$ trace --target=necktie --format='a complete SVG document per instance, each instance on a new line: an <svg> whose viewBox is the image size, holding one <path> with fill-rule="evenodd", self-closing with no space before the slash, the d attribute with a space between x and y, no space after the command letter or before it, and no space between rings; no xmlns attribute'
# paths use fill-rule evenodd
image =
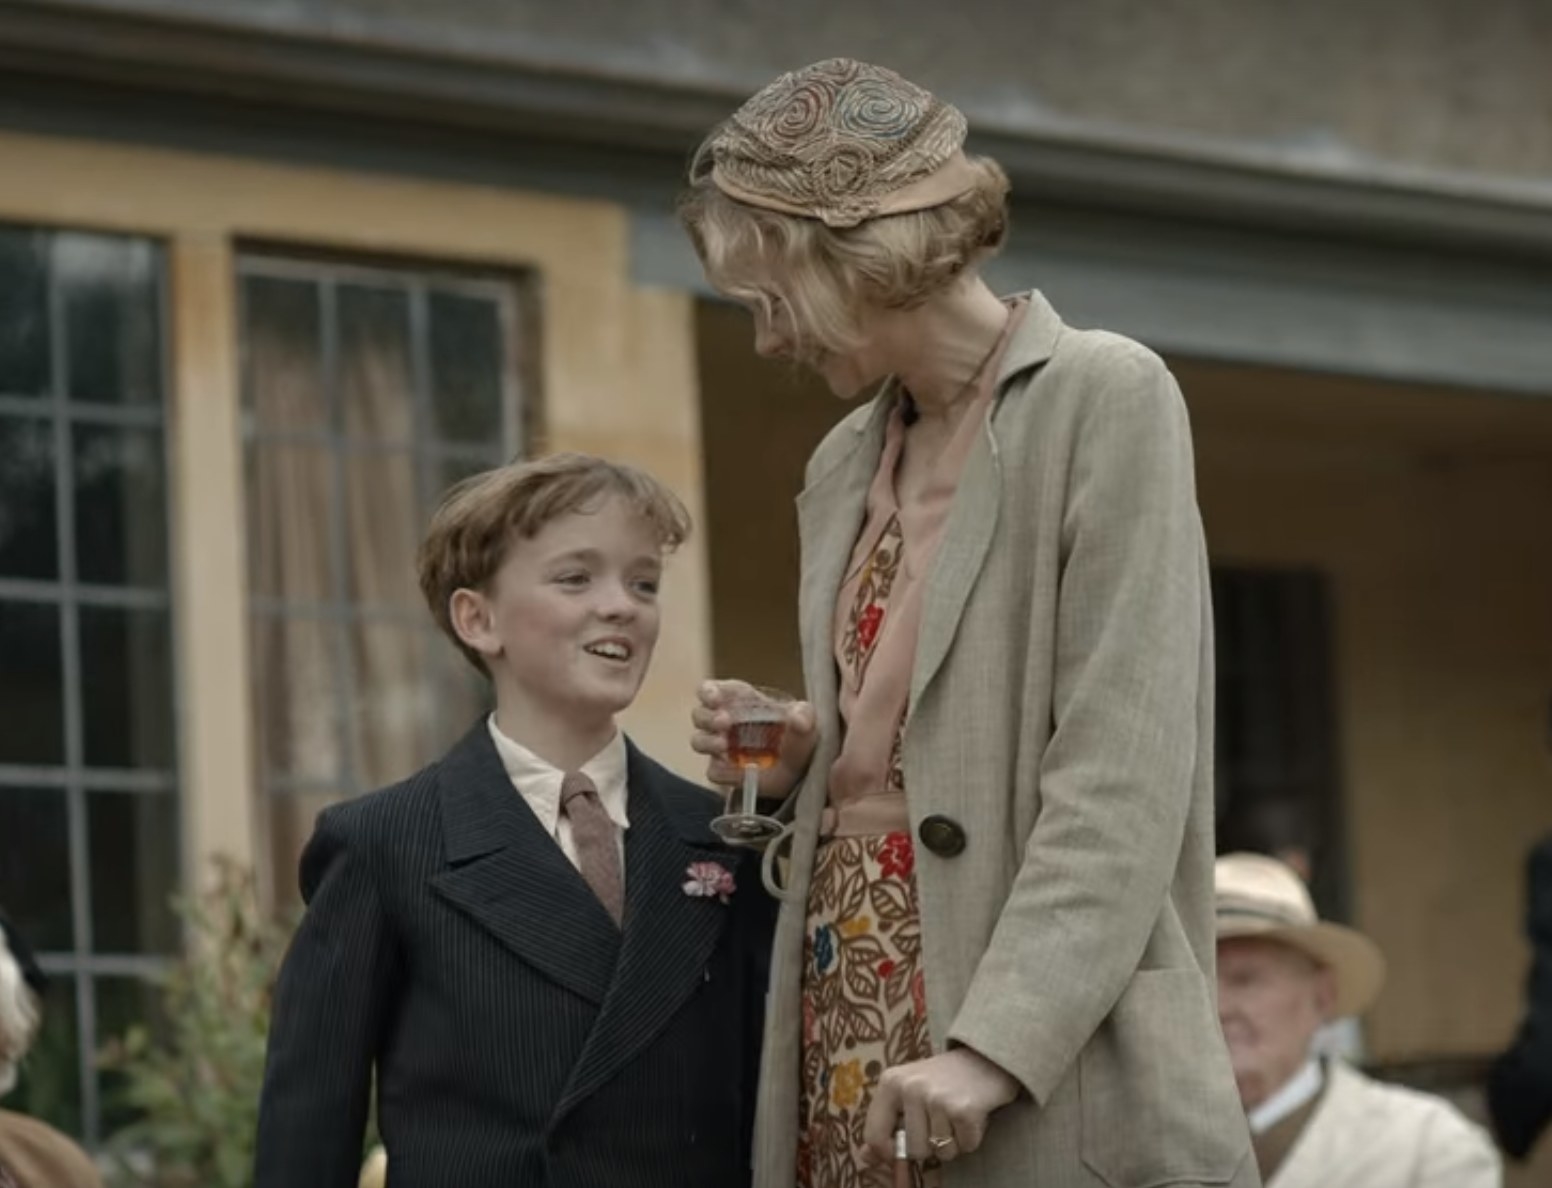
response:
<svg viewBox="0 0 1552 1188"><path fill-rule="evenodd" d="M621 924L623 917L623 882L615 826L601 803L594 782L582 772L571 772L564 777L561 793L561 811L569 822L579 870L584 879L617 924Z"/></svg>

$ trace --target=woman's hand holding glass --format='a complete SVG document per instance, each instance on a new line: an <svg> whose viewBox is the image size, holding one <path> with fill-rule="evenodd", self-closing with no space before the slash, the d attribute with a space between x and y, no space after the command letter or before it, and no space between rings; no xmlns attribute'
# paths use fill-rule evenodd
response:
<svg viewBox="0 0 1552 1188"><path fill-rule="evenodd" d="M746 682L733 680L705 681L697 688L697 701L692 711L692 750L708 757L707 778L714 785L738 787L744 780L744 768L730 757L732 734L741 705L760 695L760 690ZM782 800L796 787L806 771L817 744L817 719L812 706L805 701L789 700L782 703L782 736L773 761L759 769L757 782L758 798L763 801Z"/></svg>

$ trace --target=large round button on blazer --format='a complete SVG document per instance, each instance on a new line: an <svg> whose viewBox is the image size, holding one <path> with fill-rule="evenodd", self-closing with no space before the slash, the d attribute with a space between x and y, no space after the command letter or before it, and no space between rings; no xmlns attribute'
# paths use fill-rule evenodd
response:
<svg viewBox="0 0 1552 1188"><path fill-rule="evenodd" d="M923 819L918 830L919 839L933 853L942 858L955 857L966 848L966 835L962 825L948 817L934 814Z"/></svg>

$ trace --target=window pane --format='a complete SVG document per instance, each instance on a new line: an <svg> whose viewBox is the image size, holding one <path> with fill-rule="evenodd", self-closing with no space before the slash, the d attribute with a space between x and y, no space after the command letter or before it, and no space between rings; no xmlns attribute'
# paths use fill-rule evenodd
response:
<svg viewBox="0 0 1552 1188"><path fill-rule="evenodd" d="M255 594L301 602L320 603L330 600L336 587L330 542L330 524L333 501L333 455L324 447L280 445L258 442L249 448L249 529L250 581Z"/></svg>
<svg viewBox="0 0 1552 1188"><path fill-rule="evenodd" d="M51 604L0 600L0 723L0 763L49 765L64 763L63 667L58 608Z"/></svg>
<svg viewBox="0 0 1552 1188"><path fill-rule="evenodd" d="M352 631L355 699L354 731L356 764L362 786L377 787L409 776L430 757L437 710L437 691L425 677L425 646L429 642L423 629L383 624L357 624Z"/></svg>
<svg viewBox="0 0 1552 1188"><path fill-rule="evenodd" d="M1327 577L1317 571L1215 568L1212 577L1219 697L1217 738L1218 843L1220 851L1249 850L1280 856L1303 873L1322 916L1341 920L1346 912L1344 839L1342 834L1330 659L1333 646Z"/></svg>
<svg viewBox="0 0 1552 1188"><path fill-rule="evenodd" d="M271 871L276 911L283 916L301 906L298 864L303 849L313 833L318 814L331 805L340 801L340 796L278 793L269 797L270 855L273 863Z"/></svg>
<svg viewBox="0 0 1552 1188"><path fill-rule="evenodd" d="M316 283L249 276L243 283L245 314L244 352L246 363L246 399L256 428L262 432L320 431L329 428L330 420L322 363L320 294Z"/></svg>
<svg viewBox="0 0 1552 1188"><path fill-rule="evenodd" d="M495 455L480 457L438 457L430 460L425 505L421 521L422 528L428 523L430 518L452 487L464 479L502 465L505 459Z"/></svg>
<svg viewBox="0 0 1552 1188"><path fill-rule="evenodd" d="M77 995L75 978L66 975L53 975L45 991L40 1028L27 1058L22 1064L18 1086L5 1100L5 1108L37 1117L69 1134L80 1136L82 1132L79 1035L76 1002Z"/></svg>
<svg viewBox="0 0 1552 1188"><path fill-rule="evenodd" d="M179 947L179 930L170 900L176 892L180 857L178 803L173 795L90 791L87 795L88 852L91 875L91 909L94 949L100 953L174 953Z"/></svg>
<svg viewBox="0 0 1552 1188"><path fill-rule="evenodd" d="M505 465L509 460L502 455L489 454L474 456L446 456L436 460L437 489L433 493L433 509L453 486L467 478Z"/></svg>
<svg viewBox="0 0 1552 1188"><path fill-rule="evenodd" d="M339 785L344 775L341 721L342 696L335 667L334 634L328 623L313 620L264 616L255 619L254 663L263 760L267 776L305 778Z"/></svg>
<svg viewBox="0 0 1552 1188"><path fill-rule="evenodd" d="M70 895L70 862L67 794L61 789L0 786L0 904L36 950L53 952L68 951L74 948Z"/></svg>
<svg viewBox="0 0 1552 1188"><path fill-rule="evenodd" d="M438 436L444 440L500 445L503 441L502 379L505 365L499 304L493 300L443 293L432 293L429 304L433 418Z"/></svg>
<svg viewBox="0 0 1552 1188"><path fill-rule="evenodd" d="M83 682L84 747L86 764L93 766L169 769L174 766L174 738L172 708L172 649L169 616L166 610L86 606L79 607Z"/></svg>
<svg viewBox="0 0 1552 1188"><path fill-rule="evenodd" d="M415 561L420 529L415 490L414 461L409 453L373 453L352 453L345 459L347 572L349 576L348 599L355 604L390 605L416 611L423 605L418 589Z"/></svg>
<svg viewBox="0 0 1552 1188"><path fill-rule="evenodd" d="M75 495L75 541L78 576L83 582L163 588L167 579L167 540L165 475L162 430L123 429L78 424L72 428Z"/></svg>
<svg viewBox="0 0 1552 1188"><path fill-rule="evenodd" d="M70 396L75 400L119 404L153 405L161 402L158 271L158 251L146 240L76 233L56 235L54 261L61 287L66 328Z"/></svg>
<svg viewBox="0 0 1552 1188"><path fill-rule="evenodd" d="M156 1039L165 1039L170 1030L159 986L142 978L113 976L96 978L96 1002L99 1049L125 1037L132 1028L145 1027ZM124 1099L124 1075L116 1071L103 1070L98 1073L102 1111L101 1133L106 1136L135 1120L139 1115Z"/></svg>
<svg viewBox="0 0 1552 1188"><path fill-rule="evenodd" d="M0 576L46 580L58 578L58 556L53 424L45 419L0 417Z"/></svg>
<svg viewBox="0 0 1552 1188"><path fill-rule="evenodd" d="M45 395L50 389L50 362L47 282L48 270L48 239L44 233L0 226L0 395Z"/></svg>
<svg viewBox="0 0 1552 1188"><path fill-rule="evenodd" d="M414 384L411 360L409 301L404 290L346 284L338 287L340 356L339 377L346 435L407 443L414 435Z"/></svg>

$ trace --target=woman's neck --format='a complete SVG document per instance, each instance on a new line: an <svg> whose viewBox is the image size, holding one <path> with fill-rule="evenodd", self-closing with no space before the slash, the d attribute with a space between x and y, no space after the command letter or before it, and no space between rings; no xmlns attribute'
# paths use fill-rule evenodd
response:
<svg viewBox="0 0 1552 1188"><path fill-rule="evenodd" d="M927 419L949 417L975 389L975 383L1004 332L1009 314L1007 306L977 277L962 282L923 306L902 312L894 333L903 360L894 372L913 399L919 416Z"/></svg>

